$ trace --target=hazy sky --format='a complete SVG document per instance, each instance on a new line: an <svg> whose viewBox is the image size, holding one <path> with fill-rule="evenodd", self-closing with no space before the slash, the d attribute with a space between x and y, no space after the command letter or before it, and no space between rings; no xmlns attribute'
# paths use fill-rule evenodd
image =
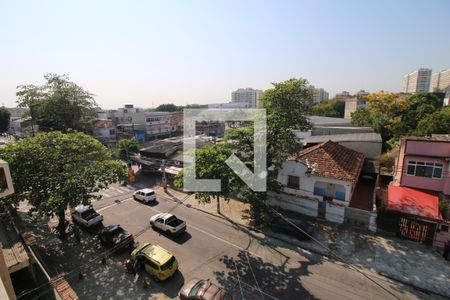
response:
<svg viewBox="0 0 450 300"><path fill-rule="evenodd" d="M304 77L316 86L325 88L332 96L343 89L355 93L358 89L401 91L403 75L419 67L429 67L436 71L450 67L450 0L415 1L411 0L363 1L338 0L330 1L231 1L227 0L191 1L12 1L0 0L0 104L14 107L16 86L20 84L42 84L44 72L68 74L75 82L96 95L97 103L104 108L115 108L129 102L144 108L170 101L177 104L226 102L230 100L231 91L240 87L269 88L271 82L283 81L291 77Z"/></svg>

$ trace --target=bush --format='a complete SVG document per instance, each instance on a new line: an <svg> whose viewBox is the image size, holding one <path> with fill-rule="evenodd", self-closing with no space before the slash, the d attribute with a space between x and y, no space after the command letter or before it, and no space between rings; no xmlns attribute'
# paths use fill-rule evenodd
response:
<svg viewBox="0 0 450 300"><path fill-rule="evenodd" d="M385 168L389 170L392 170L394 166L395 162L395 158L390 156L386 153L381 154L378 159L380 166L380 167Z"/></svg>

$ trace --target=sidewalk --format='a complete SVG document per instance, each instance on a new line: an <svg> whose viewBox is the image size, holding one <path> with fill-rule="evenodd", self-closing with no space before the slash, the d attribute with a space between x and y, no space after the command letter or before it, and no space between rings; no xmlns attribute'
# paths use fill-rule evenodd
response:
<svg viewBox="0 0 450 300"><path fill-rule="evenodd" d="M330 249L335 254L341 257L347 262L355 266L366 269L425 291L438 294L443 296L450 297L450 263L444 260L440 254L430 247L419 244L415 242L382 235L376 235L349 225L341 225L337 226L311 218L301 216L316 229L313 237L328 248L326 250L314 241L299 241L292 237L267 231L265 234L283 241L323 255L330 256ZM176 201L182 201L184 205L188 206L244 226L249 227L249 205L237 200L221 201L221 216L217 212L216 199L204 204L199 202L193 195L188 196L182 192L169 188L168 195ZM160 193L164 193L161 188Z"/></svg>

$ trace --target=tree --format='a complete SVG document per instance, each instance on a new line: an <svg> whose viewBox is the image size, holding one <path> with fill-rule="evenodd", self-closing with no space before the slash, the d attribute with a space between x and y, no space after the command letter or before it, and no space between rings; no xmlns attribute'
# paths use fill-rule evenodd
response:
<svg viewBox="0 0 450 300"><path fill-rule="evenodd" d="M139 149L139 144L136 138L132 137L133 138L125 139L119 139L116 145L116 156L122 159L127 160L129 159L129 152L137 152Z"/></svg>
<svg viewBox="0 0 450 300"><path fill-rule="evenodd" d="M0 133L3 133L8 131L9 130L10 116L11 115L7 108L3 106L1 107L0 108Z"/></svg>
<svg viewBox="0 0 450 300"><path fill-rule="evenodd" d="M367 109L360 109L356 112L352 114L352 123L357 124L364 124L364 118L368 117L369 122L374 131L381 135L384 150L387 146L387 141L394 137L394 132L404 130L400 128L405 124L402 121L401 117L407 109L408 105L408 100L404 97L402 97L395 93L391 93L380 91L381 92L373 93L365 97L367 101Z"/></svg>
<svg viewBox="0 0 450 300"><path fill-rule="evenodd" d="M28 200L33 207L31 211L41 215L45 214L58 215L59 223L57 227L60 237L65 237L65 232L67 225L65 218L65 210L69 207L73 208L79 204L89 204L91 200L100 198L95 193L112 183L124 179L126 175L126 167L119 161L111 159L111 153L98 141L92 137L79 132L62 133L56 131L40 134L36 136L20 140L16 143L10 144L1 150L0 157L9 163L14 184L15 194L6 202L2 199L5 204L13 205L23 200Z"/></svg>
<svg viewBox="0 0 450 300"><path fill-rule="evenodd" d="M169 112L179 111L181 109L174 104L161 104L155 109L156 111Z"/></svg>
<svg viewBox="0 0 450 300"><path fill-rule="evenodd" d="M280 83L273 83L273 88L267 90L263 93L262 100L263 108L265 108L267 113L267 155L266 157L268 169L267 178L267 191L278 192L281 187L277 181L278 173L281 169L283 164L290 156L295 155L301 150L301 145L298 141L293 131L298 129L303 131L310 130L311 126L307 117L311 97L307 80L294 78ZM231 143L234 152L242 161L246 162L253 161L253 130L251 126L247 128L240 128L230 131L227 135L226 139L234 142ZM245 185L239 187L240 193L243 197L251 206L251 213L255 225L258 225L261 221L262 214L266 211L267 192L255 192Z"/></svg>
<svg viewBox="0 0 450 300"><path fill-rule="evenodd" d="M351 113L351 123L356 125L359 126L371 126L371 116L367 108L363 107L359 107L355 112Z"/></svg>
<svg viewBox="0 0 450 300"><path fill-rule="evenodd" d="M344 116L345 106L345 102L336 100L328 100L330 101L321 102L313 105L311 109L311 115L316 116L335 117L339 118L343 118Z"/></svg>
<svg viewBox="0 0 450 300"><path fill-rule="evenodd" d="M29 85L20 85L16 94L18 98L18 107L28 107L32 118L33 118L43 131L49 131L56 130L66 132L71 129L83 131L89 131L91 128L89 120L95 116L97 107L92 94L86 91L81 87L70 81L67 75L48 74L44 75L46 82L43 86Z"/></svg>
<svg viewBox="0 0 450 300"><path fill-rule="evenodd" d="M426 116L426 117L419 121L417 128L417 134L420 135L442 134L450 134L450 106L447 106L433 113Z"/></svg>
<svg viewBox="0 0 450 300"><path fill-rule="evenodd" d="M435 130L440 132L445 131L445 125L438 124L433 121L431 116L434 115L438 118L445 120L445 114L439 114L441 104L441 100L434 93L417 93L407 98L393 93L387 93L382 91L380 92L371 94L366 96L367 102L367 108L358 108L352 115L352 123L359 125L369 125L373 128L375 132L380 133L383 143L383 149L386 150L397 142L400 136L405 135L421 135L435 133L430 131ZM435 124L426 128L428 123ZM418 124L422 124L420 130ZM434 130L431 126L437 126Z"/></svg>
<svg viewBox="0 0 450 300"><path fill-rule="evenodd" d="M230 196L234 188L240 186L236 183L238 178L225 162L229 158L232 153L231 148L225 144L217 144L195 149L196 153L195 168L196 166L196 179L220 179L221 183L221 192L196 192L197 198L202 202L209 203L215 196L217 203L217 212L220 213L220 197L223 197L226 201ZM174 182L175 187L182 188L184 172L180 172L175 179ZM193 165L187 167L192 169Z"/></svg>

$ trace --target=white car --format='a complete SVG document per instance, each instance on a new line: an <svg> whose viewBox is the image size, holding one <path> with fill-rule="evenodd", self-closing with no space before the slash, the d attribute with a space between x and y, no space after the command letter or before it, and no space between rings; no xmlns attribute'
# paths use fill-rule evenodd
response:
<svg viewBox="0 0 450 300"><path fill-rule="evenodd" d="M150 218L150 224L152 228L156 228L160 229L160 230L172 235L178 235L182 233L186 230L186 222L177 218L176 216L168 213L161 213L155 215Z"/></svg>
<svg viewBox="0 0 450 300"><path fill-rule="evenodd" d="M149 203L156 200L156 194L153 189L145 188L147 189L142 189L137 191L133 194L133 198L144 203Z"/></svg>
<svg viewBox="0 0 450 300"><path fill-rule="evenodd" d="M90 205L79 205L73 210L72 215L73 220L79 224L87 228L94 226L102 222L103 220L103 216L95 211Z"/></svg>

